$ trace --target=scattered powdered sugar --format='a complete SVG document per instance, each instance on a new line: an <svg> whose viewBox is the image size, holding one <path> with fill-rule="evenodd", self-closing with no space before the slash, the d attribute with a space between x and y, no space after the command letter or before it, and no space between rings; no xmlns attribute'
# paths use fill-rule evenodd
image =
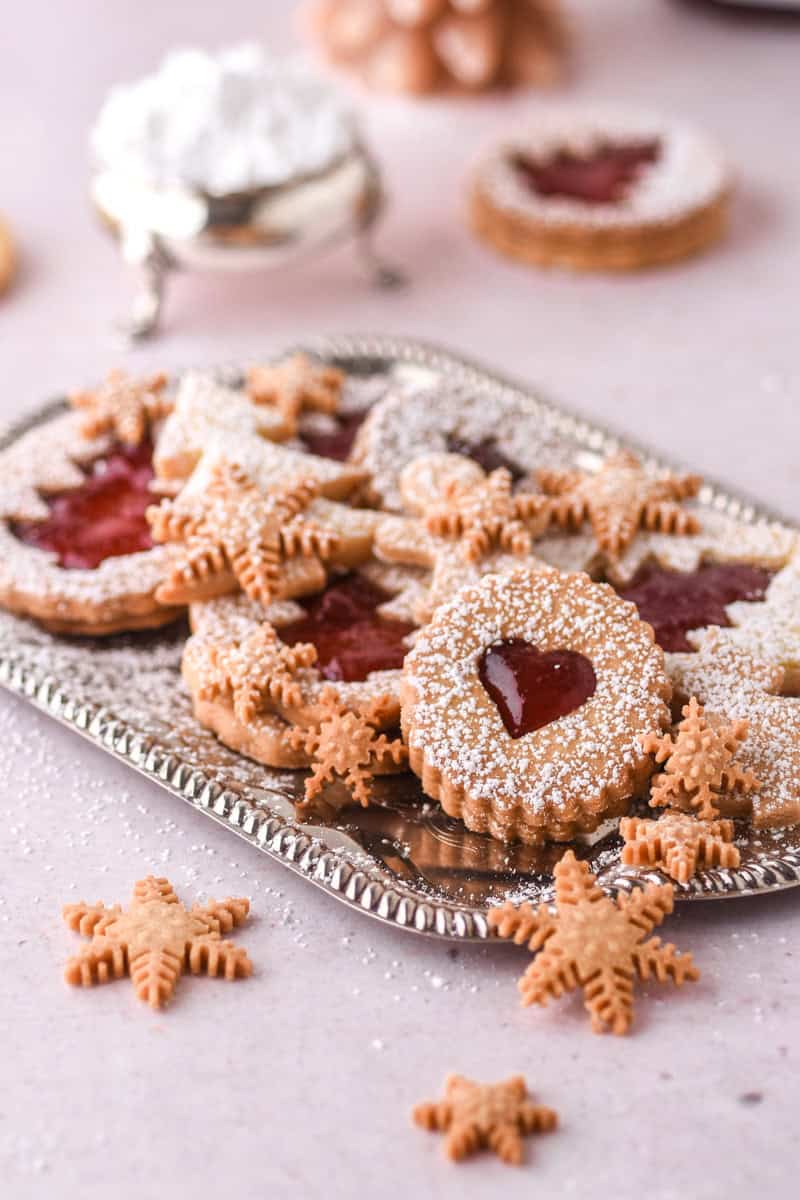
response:
<svg viewBox="0 0 800 1200"><path fill-rule="evenodd" d="M438 609L430 625L423 629L405 663L404 722L409 728L409 745L422 753L426 765L440 772L444 780L501 811L523 810L546 819L571 819L577 814L601 811L604 795L629 788L646 760L638 743L641 735L666 724L669 690L662 651L654 644L649 627L639 620L634 606L617 597L609 586L593 584L585 577L521 571L512 575L490 575ZM541 650L570 649L589 657L597 679L596 692L574 712L516 740L508 735L499 712L479 679L478 664L484 650L499 640L514 637L523 639Z"/></svg>
<svg viewBox="0 0 800 1200"><path fill-rule="evenodd" d="M671 222L720 198L731 184L730 171L718 146L705 135L682 124L645 113L631 112L613 108L543 110L529 128L492 148L477 167L476 185L492 204L511 213L552 224L619 226ZM656 140L659 146L659 159L643 168L621 201L603 204L593 204L565 196L542 196L526 183L513 164L513 156L519 153L543 162L562 150L588 156L598 145L609 142L622 145Z"/></svg>
<svg viewBox="0 0 800 1200"><path fill-rule="evenodd" d="M297 60L274 57L253 42L211 53L196 48L170 52L156 72L134 83L114 87L102 108L91 135L91 147L97 164L137 181L162 186L184 184L215 196L278 184L324 170L353 149L356 133L352 116L334 91Z"/></svg>

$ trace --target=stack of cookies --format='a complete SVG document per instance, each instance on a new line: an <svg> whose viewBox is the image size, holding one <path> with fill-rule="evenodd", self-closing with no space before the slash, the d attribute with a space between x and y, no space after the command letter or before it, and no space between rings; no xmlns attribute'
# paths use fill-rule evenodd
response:
<svg viewBox="0 0 800 1200"><path fill-rule="evenodd" d="M73 396L69 410L27 434L0 456L0 603L60 633L98 635L157 626L190 615L182 669L197 719L228 746L272 768L307 771L297 819L328 819L351 804L370 804L375 774L412 771L425 795L469 828L505 842L569 841L646 799L667 811L660 821L628 820L629 862L674 866L682 882L695 866L732 859L730 818L776 827L800 821L800 698L800 556L793 531L771 524L742 524L698 503L701 480L652 470L627 452L607 456L565 448L543 411L516 392L473 393L404 386L390 376L350 377L330 363L295 355L227 377L208 371L135 380L117 372L98 388Z"/></svg>

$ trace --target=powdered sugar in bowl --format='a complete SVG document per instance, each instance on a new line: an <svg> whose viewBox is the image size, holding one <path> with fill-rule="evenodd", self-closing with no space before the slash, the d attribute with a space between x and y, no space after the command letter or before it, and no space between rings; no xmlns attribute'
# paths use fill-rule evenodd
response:
<svg viewBox="0 0 800 1200"><path fill-rule="evenodd" d="M101 219L119 241L125 259L141 268L144 284L126 329L134 337L144 337L158 328L168 271L178 268L261 270L288 262L328 244L354 237L381 284L394 283L398 277L374 259L368 235L384 203L378 168L362 142L353 115L330 88L297 61L273 59L257 45L247 44L214 54L194 49L172 52L153 76L113 89L102 108L91 134L93 169L90 194Z"/></svg>

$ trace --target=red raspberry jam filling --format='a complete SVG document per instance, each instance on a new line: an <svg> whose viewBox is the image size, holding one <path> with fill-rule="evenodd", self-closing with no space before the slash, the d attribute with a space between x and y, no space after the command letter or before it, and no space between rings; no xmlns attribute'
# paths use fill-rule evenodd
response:
<svg viewBox="0 0 800 1200"><path fill-rule="evenodd" d="M543 197L557 196L577 199L590 204L612 204L623 200L627 189L635 180L645 166L655 163L661 154L658 140L624 143L604 142L588 155L580 156L567 149L562 149L545 161L539 161L523 154L515 154L511 163L530 188Z"/></svg>
<svg viewBox="0 0 800 1200"><path fill-rule="evenodd" d="M305 611L305 616L279 629L281 640L290 645L300 642L310 642L317 648L318 667L326 680L349 682L364 681L371 672L400 668L407 652L404 640L414 629L414 625L381 617L375 610L390 598L383 590L357 574L352 574L334 582L320 595L300 602Z"/></svg>
<svg viewBox="0 0 800 1200"><path fill-rule="evenodd" d="M770 572L744 563L722 564L708 563L691 572L677 572L654 566L646 566L639 571L628 586L619 590L619 594L636 605L642 618L652 625L657 643L667 652L694 650L685 636L688 631L709 625L730 626L725 607L736 601L763 601L771 576Z"/></svg>
<svg viewBox="0 0 800 1200"><path fill-rule="evenodd" d="M366 417L368 409L342 414L334 414L335 428L328 431L305 431L300 436L300 441L309 453L339 461L347 460L353 445L356 434Z"/></svg>
<svg viewBox="0 0 800 1200"><path fill-rule="evenodd" d="M44 520L18 522L13 527L13 534L26 544L57 554L58 566L69 569L94 569L106 559L150 549L153 545L145 513L154 500L149 484L153 477L151 444L143 443L137 447L117 446L106 455L92 463L82 484L71 490L45 497L50 513Z"/></svg>
<svg viewBox="0 0 800 1200"><path fill-rule="evenodd" d="M479 677L488 694L494 702L511 737L516 739L573 712L595 693L597 680L592 664L585 656L570 650L541 651L534 645L518 638L512 638L494 644L484 651L479 664Z"/></svg>
<svg viewBox="0 0 800 1200"><path fill-rule="evenodd" d="M516 463L505 455L498 447L495 437L487 437L477 442L472 442L450 435L447 439L447 450L451 453L457 454L470 459L480 466L488 473L498 468L504 468L508 469L515 483L527 473Z"/></svg>

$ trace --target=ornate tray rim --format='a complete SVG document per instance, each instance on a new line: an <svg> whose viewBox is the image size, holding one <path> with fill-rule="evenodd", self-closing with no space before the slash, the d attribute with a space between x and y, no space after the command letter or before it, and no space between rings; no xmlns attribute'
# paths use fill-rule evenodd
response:
<svg viewBox="0 0 800 1200"><path fill-rule="evenodd" d="M424 899L397 879L390 879L378 868L358 867L350 851L326 846L324 836L316 837L253 804L205 776L203 771L178 758L107 709L71 698L68 686L48 675L40 675L21 654L0 656L0 684L154 781L171 794L187 802L274 859L353 908L402 929L451 940L484 940L492 936L483 910L433 896ZM656 468L683 466L532 393L528 388L465 357L415 339L356 335L305 339L289 349L302 349L326 358L390 360L436 371L461 386L492 387L522 395L540 409L554 429L590 450L605 454L623 445L635 450ZM800 884L800 850L787 850L783 856L768 856L734 870L718 869L701 873L687 885L675 888L677 900L735 898L780 890ZM747 497L730 493L723 485L705 481L702 501L743 521L768 520L795 523ZM664 881L658 872L635 871L615 866L599 877L608 892L628 891L647 880ZM0 450L56 411L64 401L52 400L0 432Z"/></svg>

